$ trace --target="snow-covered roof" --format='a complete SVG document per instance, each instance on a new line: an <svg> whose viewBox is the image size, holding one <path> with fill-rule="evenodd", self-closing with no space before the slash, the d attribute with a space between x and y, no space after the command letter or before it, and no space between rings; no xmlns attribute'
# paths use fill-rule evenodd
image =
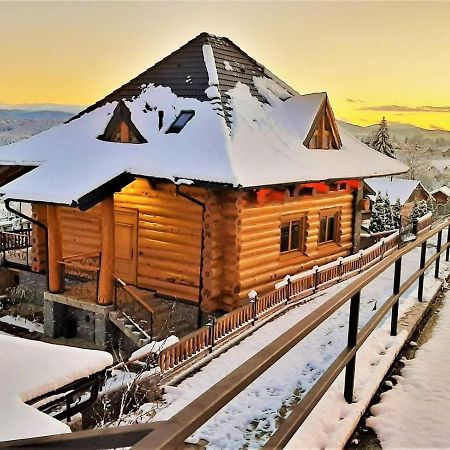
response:
<svg viewBox="0 0 450 450"><path fill-rule="evenodd" d="M180 87L179 81L163 86L162 81L142 83L136 92L137 78L133 80L133 89L123 87L86 110L75 119L26 140L3 147L0 151L0 165L30 165L39 167L2 187L0 191L8 198L69 204L77 204L80 198L115 177L123 173L172 180L182 178L195 181L219 183L237 187L253 187L298 182L370 177L405 172L406 166L371 149L343 130L339 129L342 145L339 150L310 150L303 143L326 99L326 93L301 95L281 81L230 42L224 39L223 44L198 43L204 71L198 74L199 80L187 77L184 85L195 85L190 96L188 87ZM99 140L98 136L103 134L115 108L121 100L131 112L131 120L147 142L140 144L116 143ZM194 116L178 134L166 134L167 129L181 111L195 111ZM159 129L159 111L164 111L163 127ZM224 54L233 70L225 69L223 62ZM157 64L167 63L174 54ZM131 90L135 94L128 98L125 94ZM124 90L123 99L118 98L120 90ZM145 73L148 80L152 73L150 69ZM230 77L236 77L231 84Z"/></svg>
<svg viewBox="0 0 450 450"><path fill-rule="evenodd" d="M65 424L24 403L25 402L64 386L76 380L93 374L112 364L112 358L110 354L105 352L50 344L6 335L0 335L0 346L2 353L2 367L0 371L0 396L1 400L0 417L0 441L70 432L70 428Z"/></svg>
<svg viewBox="0 0 450 450"><path fill-rule="evenodd" d="M439 192L443 194L448 197L450 197L450 188L444 185L439 188L432 191L431 194L439 193Z"/></svg>
<svg viewBox="0 0 450 450"><path fill-rule="evenodd" d="M369 187L376 193L381 192L382 195L388 194L391 204L394 204L398 198L402 205L407 202L414 190L419 186L426 192L431 195L418 180L412 180L389 177L378 177L364 180Z"/></svg>

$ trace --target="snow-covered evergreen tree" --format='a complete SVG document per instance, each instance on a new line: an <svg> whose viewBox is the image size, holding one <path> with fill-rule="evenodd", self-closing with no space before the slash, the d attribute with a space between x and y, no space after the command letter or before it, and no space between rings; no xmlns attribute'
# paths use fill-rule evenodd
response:
<svg viewBox="0 0 450 450"><path fill-rule="evenodd" d="M392 212L393 224L395 229L399 229L401 224L401 207L400 200L398 197L394 205L392 205Z"/></svg>
<svg viewBox="0 0 450 450"><path fill-rule="evenodd" d="M374 203L372 208L372 212L369 227L369 232L376 233L380 232L385 231L385 211L384 200L380 192L378 192Z"/></svg>
<svg viewBox="0 0 450 450"><path fill-rule="evenodd" d="M384 214L385 218L384 223L384 228L386 231L395 229L394 228L394 224L392 211L388 193L387 192L383 199L384 203Z"/></svg>
<svg viewBox="0 0 450 450"><path fill-rule="evenodd" d="M427 204L425 200L421 200L417 202L414 202L414 204L411 217L412 220L416 220L428 213L428 208Z"/></svg>
<svg viewBox="0 0 450 450"><path fill-rule="evenodd" d="M395 156L393 146L390 140L389 132L386 120L384 116L381 122L380 122L378 131L372 141L371 146L373 148L379 152L395 159Z"/></svg>

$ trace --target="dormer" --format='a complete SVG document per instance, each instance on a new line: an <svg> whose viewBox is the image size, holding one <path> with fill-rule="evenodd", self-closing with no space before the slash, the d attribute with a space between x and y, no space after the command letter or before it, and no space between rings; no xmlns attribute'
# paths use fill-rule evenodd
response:
<svg viewBox="0 0 450 450"><path fill-rule="evenodd" d="M305 147L312 149L321 149L326 150L335 149L339 149L342 145L334 115L326 93L321 105L317 113L310 130L304 142Z"/></svg>
<svg viewBox="0 0 450 450"><path fill-rule="evenodd" d="M104 133L98 137L98 139L111 142L140 144L147 142L131 120L131 112L121 99L118 103L108 124L105 129Z"/></svg>

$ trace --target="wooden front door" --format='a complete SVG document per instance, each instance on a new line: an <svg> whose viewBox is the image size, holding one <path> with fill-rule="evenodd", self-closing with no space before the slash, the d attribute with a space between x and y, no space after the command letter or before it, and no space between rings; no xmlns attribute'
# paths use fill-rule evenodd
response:
<svg viewBox="0 0 450 450"><path fill-rule="evenodd" d="M125 282L136 285L137 278L137 240L138 214L137 210L121 208L115 210L115 272L116 276Z"/></svg>

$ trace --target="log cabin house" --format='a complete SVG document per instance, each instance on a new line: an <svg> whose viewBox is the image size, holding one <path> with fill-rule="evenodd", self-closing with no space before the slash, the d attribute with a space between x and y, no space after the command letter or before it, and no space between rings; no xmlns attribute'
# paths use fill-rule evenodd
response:
<svg viewBox="0 0 450 450"><path fill-rule="evenodd" d="M60 295L63 291L61 262L79 255L99 254L98 291L94 300L103 306L112 304L114 276L135 287L156 291L160 295L200 304L203 311L230 311L248 300L249 291L267 289L283 277L358 251L361 211L362 179L405 172L406 166L369 148L337 126L327 93L300 94L244 52L229 39L202 33L179 49L64 124L2 149L0 163L10 175L0 190L5 200L29 202L33 205L33 271L43 271L48 265L50 294Z"/></svg>
<svg viewBox="0 0 450 450"><path fill-rule="evenodd" d="M365 180L365 185L373 192L377 193L379 192L383 195L388 195L391 205L395 205L397 198L400 202L401 208L401 215L406 218L410 216L414 207L414 203L423 200L429 202L434 202L435 200L434 196L424 187L420 181L399 178L387 177L378 177ZM367 193L373 204L375 200L376 195Z"/></svg>

